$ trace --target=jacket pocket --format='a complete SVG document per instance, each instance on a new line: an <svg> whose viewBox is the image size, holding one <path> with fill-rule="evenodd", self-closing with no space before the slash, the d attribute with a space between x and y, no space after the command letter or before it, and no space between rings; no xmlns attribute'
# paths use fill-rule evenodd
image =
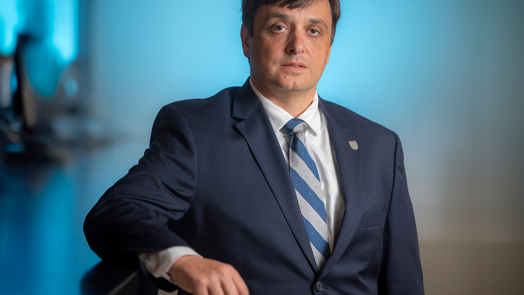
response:
<svg viewBox="0 0 524 295"><path fill-rule="evenodd" d="M383 212L371 213L365 213L363 216L363 228L375 227L379 226L383 226L385 222L385 217L386 213L384 210Z"/></svg>

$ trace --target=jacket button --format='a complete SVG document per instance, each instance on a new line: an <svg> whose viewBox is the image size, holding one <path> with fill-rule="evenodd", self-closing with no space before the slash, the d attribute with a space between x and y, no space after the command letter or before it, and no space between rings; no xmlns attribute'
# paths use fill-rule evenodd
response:
<svg viewBox="0 0 524 295"><path fill-rule="evenodd" d="M315 287L316 291L320 292L321 291L324 289L324 286L322 282L321 281L317 281L315 284Z"/></svg>

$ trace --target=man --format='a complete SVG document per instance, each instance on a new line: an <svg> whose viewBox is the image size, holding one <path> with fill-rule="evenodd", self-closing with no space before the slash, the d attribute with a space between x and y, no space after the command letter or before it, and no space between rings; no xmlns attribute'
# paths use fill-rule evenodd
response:
<svg viewBox="0 0 524 295"><path fill-rule="evenodd" d="M92 249L103 259L121 263L135 263L164 290L179 288L179 294L303 294L424 294L414 216L406 185L401 145L396 134L344 108L320 99L316 92L316 86L328 61L340 10L338 0L312 0L263 1L243 0L242 48L251 65L251 76L243 87L226 89L207 99L180 101L166 106L159 112L153 127L150 147L138 164L103 196L86 218L85 233Z"/></svg>

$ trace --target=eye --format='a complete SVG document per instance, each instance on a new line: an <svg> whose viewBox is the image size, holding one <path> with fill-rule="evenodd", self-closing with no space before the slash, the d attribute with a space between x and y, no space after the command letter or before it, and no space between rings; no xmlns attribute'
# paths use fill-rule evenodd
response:
<svg viewBox="0 0 524 295"><path fill-rule="evenodd" d="M311 29L310 28L309 33L314 36L320 35L320 31L319 31L316 29Z"/></svg>
<svg viewBox="0 0 524 295"><path fill-rule="evenodd" d="M286 30L286 28L282 25L276 25L272 27L272 30L277 32L281 32Z"/></svg>

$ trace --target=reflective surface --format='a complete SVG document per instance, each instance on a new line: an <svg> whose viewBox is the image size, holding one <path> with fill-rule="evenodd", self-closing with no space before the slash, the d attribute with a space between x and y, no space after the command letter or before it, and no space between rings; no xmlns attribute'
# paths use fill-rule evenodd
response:
<svg viewBox="0 0 524 295"><path fill-rule="evenodd" d="M80 282L83 274L101 260L89 248L82 230L83 220L90 209L107 188L126 172L126 168L119 169L114 167L130 167L134 164L126 155L130 156L136 160L140 156L135 153L126 151L130 148L141 149L132 143L124 142L120 145L115 145L93 152L79 150L74 152L74 161L62 163L39 163L34 159L23 159L15 164L3 162L0 168L0 294L80 294Z"/></svg>

